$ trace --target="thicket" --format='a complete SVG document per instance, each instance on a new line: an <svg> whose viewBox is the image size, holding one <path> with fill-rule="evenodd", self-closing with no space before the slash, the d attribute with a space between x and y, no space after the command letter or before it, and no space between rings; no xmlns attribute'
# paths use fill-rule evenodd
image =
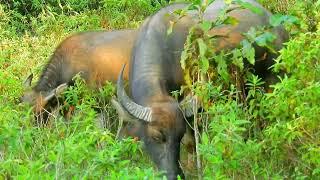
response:
<svg viewBox="0 0 320 180"><path fill-rule="evenodd" d="M69 34L85 30L135 28L148 16L164 5L151 0L96 0L92 1L82 0L49 1L35 0L30 1L15 0L0 2L0 148L0 179L9 178L90 178L107 177L113 179L126 178L139 179L145 178L154 179L162 178L153 171L152 164L141 149L140 143L131 138L121 141L115 139L118 123L116 114L109 103L109 99L114 92L114 87L108 84L98 91L89 89L79 80L74 87L68 89L64 96L64 103L59 111L64 111L75 105L75 112L71 119L65 120L61 115L55 114L47 127L38 127L33 124L33 115L30 107L26 105L17 105L18 98L23 92L22 82L31 71L38 76L56 46ZM216 73L215 79L206 79L195 82L188 87L205 102L203 111L197 114L200 133L199 153L202 167L200 171L205 179L248 178L272 178L315 179L320 177L320 77L320 1L259 0L263 5L275 13L287 14L292 16L278 16L278 22L284 22L290 34L290 40L280 52L275 64L272 68L274 72L285 71L285 75L279 76L279 82L273 85L273 92L266 93L261 78L253 74L246 76L245 81L248 92L247 97L242 100L236 82L224 82L229 75L223 68L229 68L229 63ZM211 42L203 35L189 40L189 45L195 47L192 58L186 61L194 61L195 69L205 73L208 65L215 71L216 64L205 60L212 58L209 47ZM102 130L97 119L102 113L106 128ZM244 60L240 54L237 61L238 65ZM221 56L221 61L227 62L226 56ZM188 172L189 177L194 177L192 171Z"/></svg>
<svg viewBox="0 0 320 180"><path fill-rule="evenodd" d="M275 26L281 24L285 25L290 35L290 41L286 43L275 63L271 68L274 74L278 74L278 82L270 86L273 91L268 93L262 78L254 74L245 64L255 64L254 51L251 44L255 43L259 46L270 48L269 44L274 38L265 26L263 29L252 29L248 32L238 48L229 51L215 52L214 38L207 33L213 27L223 24L233 25L237 21L223 14L214 22L205 21L200 17L207 4L197 1L192 8L198 10L200 23L191 30L182 56L181 63L185 71L185 78L188 84L182 89L192 91L201 103L204 110L198 113L194 121L194 130L200 129L200 139L197 150L200 155L196 161L203 163L200 171L205 177L217 179L232 178L257 179L277 178L312 179L320 177L319 151L320 135L319 131L320 125L319 119L320 111L320 85L318 76L320 69L319 63L320 53L319 49L320 21L320 1L260 1L276 14L270 20L270 25ZM258 10L244 3L238 3L243 7L249 8L254 12ZM201 167L199 162L197 167Z"/></svg>

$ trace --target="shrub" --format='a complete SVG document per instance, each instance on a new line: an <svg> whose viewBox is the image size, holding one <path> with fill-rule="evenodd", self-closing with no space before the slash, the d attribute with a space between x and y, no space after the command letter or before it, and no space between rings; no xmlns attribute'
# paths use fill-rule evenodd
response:
<svg viewBox="0 0 320 180"><path fill-rule="evenodd" d="M251 61L250 50L245 46L218 54L212 50L214 46L210 37L206 33L209 22L201 21L201 15L199 26L190 31L181 60L187 82L187 86L182 89L188 89L199 97L203 103L204 111L197 114L197 123L202 130L199 148L203 167L202 172L206 178L222 179L226 178L245 179L288 178L301 179L318 177L320 167L318 154L319 150L319 130L320 124L319 120L320 110L320 80L318 76L320 68L319 31L311 32L315 30L308 20L299 15L301 28L287 44L280 54L272 68L276 72L282 71L286 74L280 78L279 82L273 85L274 91L266 94L263 89L264 83L261 78L251 73L243 65L245 59ZM247 95L243 97L243 90L236 79L242 79L246 85ZM222 16L215 24L232 22L226 16ZM254 38L258 44L257 40L267 35L257 33L258 37ZM310 5L302 2L303 6L298 8L304 9ZM318 14L313 7L310 12ZM241 45L248 45L243 41Z"/></svg>

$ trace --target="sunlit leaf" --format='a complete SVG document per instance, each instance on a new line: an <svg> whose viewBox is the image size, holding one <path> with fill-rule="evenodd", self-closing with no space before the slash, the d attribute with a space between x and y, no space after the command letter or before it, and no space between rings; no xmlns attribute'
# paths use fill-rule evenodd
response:
<svg viewBox="0 0 320 180"><path fill-rule="evenodd" d="M207 134L206 133L202 133L201 139L203 144L206 145L210 144L209 143L209 139Z"/></svg>
<svg viewBox="0 0 320 180"><path fill-rule="evenodd" d="M234 17L230 16L228 16L223 22L223 24L230 25L237 25L239 21Z"/></svg>

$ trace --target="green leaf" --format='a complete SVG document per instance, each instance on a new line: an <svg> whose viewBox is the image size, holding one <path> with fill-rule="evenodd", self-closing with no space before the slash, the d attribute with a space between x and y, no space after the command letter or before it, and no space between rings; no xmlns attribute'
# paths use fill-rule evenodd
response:
<svg viewBox="0 0 320 180"><path fill-rule="evenodd" d="M204 39L198 38L197 41L199 49L199 52L201 59L203 56L204 58L207 51L208 47L207 46L203 40Z"/></svg>
<svg viewBox="0 0 320 180"><path fill-rule="evenodd" d="M208 0L208 5L207 3L208 6L216 0Z"/></svg>
<svg viewBox="0 0 320 180"><path fill-rule="evenodd" d="M186 66L186 62L188 57L187 51L184 50L183 52L182 50L180 63L183 70L185 70Z"/></svg>
<svg viewBox="0 0 320 180"><path fill-rule="evenodd" d="M236 3L242 7L249 10L254 13L260 15L264 14L263 13L263 10L258 7L255 6L250 3L246 2L244 2L241 0L235 0Z"/></svg>
<svg viewBox="0 0 320 180"><path fill-rule="evenodd" d="M245 39L246 40L241 41L242 49L242 54L244 58L246 58L249 63L253 65L255 64L255 49L254 49L249 41Z"/></svg>
<svg viewBox="0 0 320 180"><path fill-rule="evenodd" d="M229 82L229 75L227 65L225 61L224 54L225 53L220 53L220 54L214 57L214 59L217 64L217 69L218 73L221 77L224 80L228 82Z"/></svg>
<svg viewBox="0 0 320 180"><path fill-rule="evenodd" d="M245 33L246 38L251 42L255 42L254 41L257 35L257 30L255 28L251 27L247 33Z"/></svg>
<svg viewBox="0 0 320 180"><path fill-rule="evenodd" d="M196 0L198 1L191 4L187 7L187 10L190 10L188 11L192 10L196 10L200 9L201 0L200 2L200 0Z"/></svg>
<svg viewBox="0 0 320 180"><path fill-rule="evenodd" d="M249 124L252 122L245 120L237 120L233 123L236 125Z"/></svg>
<svg viewBox="0 0 320 180"><path fill-rule="evenodd" d="M238 67L240 67L238 68L242 71L244 69L244 65L241 51L238 49L236 49L232 51L233 57L232 56L233 61L232 63Z"/></svg>
<svg viewBox="0 0 320 180"><path fill-rule="evenodd" d="M209 68L209 61L206 57L202 57L200 60L200 68L202 72L207 72Z"/></svg>
<svg viewBox="0 0 320 180"><path fill-rule="evenodd" d="M269 20L270 25L274 27L285 24L300 24L300 22L298 18L294 16L288 15L275 14L271 16Z"/></svg>
<svg viewBox="0 0 320 180"><path fill-rule="evenodd" d="M222 24L229 25L237 25L239 21L238 22L238 18L237 20L236 18L231 16L227 16L227 17L223 22Z"/></svg>
<svg viewBox="0 0 320 180"><path fill-rule="evenodd" d="M276 37L273 33L269 32L266 32L260 35L255 38L255 42L260 46L262 47L266 47L276 39Z"/></svg>
<svg viewBox="0 0 320 180"><path fill-rule="evenodd" d="M202 133L202 134L201 138L203 145L208 145L209 143L209 139L207 134L206 133Z"/></svg>
<svg viewBox="0 0 320 180"><path fill-rule="evenodd" d="M199 24L200 28L205 32L209 31L212 27L212 22L208 21L203 21L203 22Z"/></svg>
<svg viewBox="0 0 320 180"><path fill-rule="evenodd" d="M190 72L189 68L187 69L185 69L185 73L183 74L185 74L184 79L187 85L188 86L192 86L192 80L189 74L190 74Z"/></svg>

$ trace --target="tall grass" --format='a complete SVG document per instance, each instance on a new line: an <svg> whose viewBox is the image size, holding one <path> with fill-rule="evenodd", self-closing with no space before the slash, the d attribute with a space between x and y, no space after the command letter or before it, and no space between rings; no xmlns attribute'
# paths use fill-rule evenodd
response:
<svg viewBox="0 0 320 180"><path fill-rule="evenodd" d="M113 179L117 179L130 176L140 180L144 178L153 179L157 177L152 168L152 164L141 150L140 143L132 139L117 141L114 134L118 124L118 119L108 100L113 95L114 89L110 83L100 90L89 89L80 81L66 92L63 106L58 111L65 112L71 106L75 106L75 112L71 119L67 120L58 113L51 117L49 125L45 127L39 127L35 126L31 108L27 105L18 105L18 99L24 90L22 84L24 80L30 73L34 73L37 79L46 63L56 47L64 38L75 32L93 30L111 30L123 28L136 28L144 18L160 8L160 4L152 6L150 1L121 1L113 0L89 1L85 0L79 1L41 1L33 0L30 4L30 1L15 1L1 2L0 7L0 122L0 179L7 178L35 179L52 178L92 178L107 177ZM100 112L108 123L108 129L102 129L99 125Z"/></svg>

